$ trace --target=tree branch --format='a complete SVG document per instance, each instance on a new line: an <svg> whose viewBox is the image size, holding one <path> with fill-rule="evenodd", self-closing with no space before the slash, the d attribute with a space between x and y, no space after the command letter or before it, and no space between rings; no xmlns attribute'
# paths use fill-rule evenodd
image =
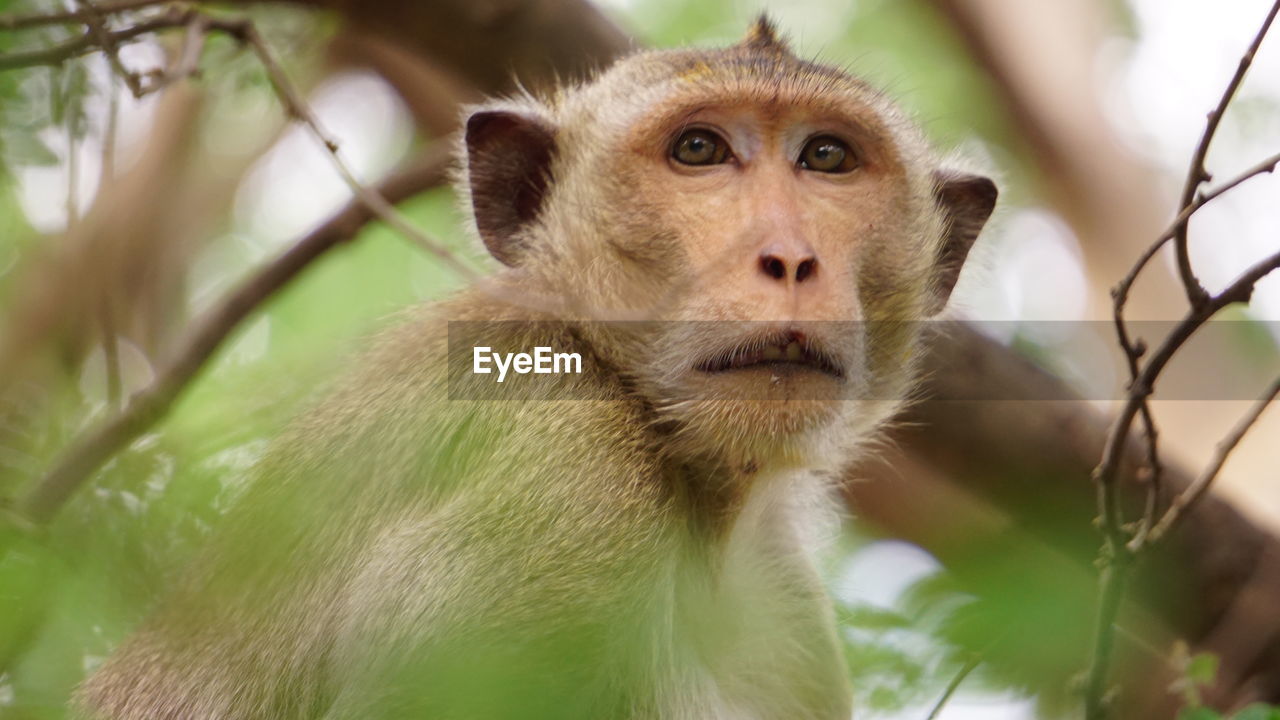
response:
<svg viewBox="0 0 1280 720"><path fill-rule="evenodd" d="M1276 0L1255 37L1239 61L1237 68L1215 108L1208 116L1205 130L1194 152L1181 197L1180 206L1185 209L1192 206L1198 186L1212 178L1204 166L1208 151L1223 116L1254 59L1256 53L1280 9L1280 0ZM1208 293L1200 283L1191 266L1189 257L1187 225L1185 221L1177 226L1175 237L1178 270L1189 301L1194 308L1208 300Z"/></svg>
<svg viewBox="0 0 1280 720"><path fill-rule="evenodd" d="M104 41L114 47L128 43L142 36L162 30L185 26L197 12L172 8L168 12L139 22L128 27L113 31L106 31L100 35L91 30L76 38L58 45L37 50L0 55L0 71L27 67L48 66L59 66L72 59L103 49Z"/></svg>
<svg viewBox="0 0 1280 720"><path fill-rule="evenodd" d="M1213 459L1190 486L1174 498L1170 506L1150 533L1150 542L1157 542L1174 529L1180 521L1187 510L1202 499L1220 472L1230 454L1258 420L1270 404L1280 393L1280 379L1277 379L1255 404L1250 411L1217 446Z"/></svg>
<svg viewBox="0 0 1280 720"><path fill-rule="evenodd" d="M353 201L233 290L199 320L175 357L157 375L153 383L130 398L122 411L78 438L60 460L21 503L19 510L24 517L38 524L47 522L91 473L164 416L182 392L237 325L329 249L354 237L362 227L378 216L358 199ZM380 182L375 191L389 202L399 202L444 182L449 155L446 148L435 148L419 163Z"/></svg>
<svg viewBox="0 0 1280 720"><path fill-rule="evenodd" d="M1254 265L1218 294L1210 295L1199 282L1190 263L1187 244L1189 219L1199 208L1253 176L1275 170L1280 154L1267 158L1208 195L1197 196L1198 187L1211 178L1204 165L1207 153L1222 117L1240 85L1260 45L1280 9L1280 0L1276 0L1209 118L1192 159L1180 203L1181 211L1170 228L1176 249L1179 272L1191 309L1166 337L1145 365L1140 363L1147 350L1144 341L1131 339L1124 318L1124 307L1135 279L1171 234L1167 231L1141 256L1113 292L1113 319L1119 343L1126 356L1131 378L1127 398L1108 435L1101 460L1093 475L1097 490L1097 502L1104 542L1099 559L1102 568L1099 610L1095 630L1093 654L1087 676L1084 699L1086 720L1103 720L1108 714L1105 700L1115 624L1131 564L1147 544L1164 536L1185 508L1203 496L1231 452L1280 389L1280 381L1222 445L1210 466L1181 494L1153 529L1159 487L1153 483L1137 531L1132 538L1126 538L1117 482L1121 458L1136 415L1141 413L1148 447L1148 464L1155 479L1159 472L1157 432L1147 403L1159 376L1173 356L1194 333L1223 308L1233 303L1248 302L1259 279L1280 267L1280 251Z"/></svg>
<svg viewBox="0 0 1280 720"><path fill-rule="evenodd" d="M1098 502L1105 542L1103 553L1102 599L1093 664L1090 669L1086 693L1086 717L1090 720L1106 717L1103 704L1113 623L1119 608L1119 597L1123 592L1125 570L1134 555L1142 549L1143 543L1126 542L1121 515L1117 477L1124 448L1135 417L1153 391L1156 380L1166 365L1191 336L1219 311L1231 304L1248 302L1258 280L1280 267L1280 251L1251 266L1223 290L1194 307L1171 331L1131 385L1125 402L1109 433L1102 460L1094 474L1098 489Z"/></svg>
<svg viewBox="0 0 1280 720"><path fill-rule="evenodd" d="M1273 172L1280 163L1280 152L1261 161L1210 192L1198 196L1190 205L1183 207L1180 213L1165 231L1147 248L1112 292L1116 305L1122 311L1126 305L1130 291L1138 276L1159 250L1181 230L1186 228L1190 218L1201 208L1244 182L1257 176Z"/></svg>
<svg viewBox="0 0 1280 720"><path fill-rule="evenodd" d="M92 0L78 0L79 4L83 7L86 13L86 24L90 34L99 44L115 74L122 78L126 85L136 98L141 98L142 94L141 80L137 74L127 69L119 57L118 47L112 38L108 30L105 15Z"/></svg>
<svg viewBox="0 0 1280 720"><path fill-rule="evenodd" d="M87 24L92 18L101 14L109 15L169 3L173 0L117 0L113 2L106 2L96 5L93 9L88 8L72 11L6 16L0 17L0 30L19 30L52 25Z"/></svg>
<svg viewBox="0 0 1280 720"><path fill-rule="evenodd" d="M246 20L238 31L240 36L253 50L262 64L274 89L290 116L302 122L312 134L328 151L337 171L359 201L383 222L415 242L465 279L473 281L480 277L476 271L463 263L441 243L426 235L384 198L361 183L341 157L337 140L325 131L312 111L284 72L253 25Z"/></svg>

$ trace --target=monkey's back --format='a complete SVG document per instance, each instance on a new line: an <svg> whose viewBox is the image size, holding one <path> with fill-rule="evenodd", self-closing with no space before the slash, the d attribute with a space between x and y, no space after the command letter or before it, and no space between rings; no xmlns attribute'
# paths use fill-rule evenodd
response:
<svg viewBox="0 0 1280 720"><path fill-rule="evenodd" d="M585 703L583 718L623 699L607 686L638 668L603 667L610 658L643 665L637 619L653 612L651 594L665 568L655 566L655 544L678 542L672 497L658 481L657 458L635 407L592 370L562 377L564 401L512 401L496 385L488 396L450 397L446 378L447 318L466 318L473 301L463 300L413 311L406 322L383 335L335 390L292 424L267 453L244 496L230 512L197 565L134 636L84 684L81 704L105 718L256 718L405 716L536 717L534 699L560 708L571 697ZM567 337L537 337L536 331L507 341L530 346L573 343Z"/></svg>

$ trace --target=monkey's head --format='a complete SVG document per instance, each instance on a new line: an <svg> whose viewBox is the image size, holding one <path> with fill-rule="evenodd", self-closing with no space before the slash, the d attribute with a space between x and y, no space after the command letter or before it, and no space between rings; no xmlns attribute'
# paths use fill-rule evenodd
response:
<svg viewBox="0 0 1280 720"><path fill-rule="evenodd" d="M724 49L644 52L624 59L592 81L543 101L525 97L476 108L466 122L464 191L469 193L478 233L491 254L508 267L498 281L556 302L549 315L583 322L597 355L629 380L663 422L692 444L748 461L763 453L795 454L834 438L857 439L884 418L907 392L921 323L944 307L970 247L993 208L998 191L990 180L941 168L916 127L879 93L842 71L796 58L762 17L740 44Z"/></svg>

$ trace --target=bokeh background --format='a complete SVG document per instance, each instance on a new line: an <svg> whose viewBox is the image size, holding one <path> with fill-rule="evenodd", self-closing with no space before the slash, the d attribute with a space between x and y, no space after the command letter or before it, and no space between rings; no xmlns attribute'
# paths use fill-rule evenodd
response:
<svg viewBox="0 0 1280 720"><path fill-rule="evenodd" d="M773 16L800 54L858 72L899 100L943 150L999 179L1002 203L957 287L951 310L1088 397L1083 411L1102 418L1123 381L1109 332L1110 288L1173 217L1186 168L1205 121L1271 4L1268 0L1078 0L788 0L602 0L597 9L638 44L665 46L733 43L762 8ZM0 70L0 368L0 501L14 501L30 488L73 439L150 383L198 317L243 278L327 218L351 197L328 155L303 128L289 122L256 60L225 37L209 39L198 75L137 101L98 53L61 66ZM193 554L275 432L401 307L445 295L464 281L401 235L378 224L326 255L251 315L163 419L101 469L46 530L9 530L0 567L0 718L60 718L70 689L138 622ZM851 490L853 516L824 562L846 639L862 718L924 718L958 671L977 665L939 716L947 720L1075 717L1077 675L1086 664L1095 589L1087 554L1098 545L1087 516L1070 515L1076 556L1025 527L1055 525L1055 506L1021 508L966 498L964 482L910 485L936 473L905 459L865 474L897 478L921 496ZM385 29L403 3L378 0L339 13L342 3L207 5L211 12L252 17L358 176L368 183L450 138L463 104L504 87L505 75L486 84L467 72L466 49L433 55L433 35L417 44ZM1280 246L1280 178L1262 175L1206 208L1192 221L1192 259L1211 290ZM1138 601L1122 632L1121 669L1133 671L1132 717L1166 717L1184 698L1164 692L1170 679L1214 680L1201 666L1189 669L1178 641L1225 656L1236 650L1238 636L1160 622ZM1224 179L1280 149L1280 37L1261 50L1213 145L1209 168ZM1264 538L1280 533L1280 413L1264 420L1234 455L1215 491ZM1263 378L1280 370L1280 277L1260 283L1251 306L1228 313L1235 326L1188 372ZM1253 396L1247 382L1220 399L1155 402L1165 459L1195 474ZM1255 598L1262 609L1239 622L1265 646L1239 660L1219 706L1276 698L1280 626L1256 623L1280 606L1280 592ZM449 189L439 187L400 205L419 226L478 267L486 266ZM1173 320L1185 310L1166 255L1160 255L1130 304L1131 318ZM181 32L147 36L120 49L121 62L136 69L164 66L179 51ZM84 31L76 26L7 32L0 22L0 56L53 45ZM557 4L491 0L466 11L476 27L519 25L527 6L560 8ZM1207 586L1152 583L1134 594L1174 596L1180 606L1197 606ZM966 521L940 529L936 511L908 532L918 506L955 501ZM581 41L584 59L601 53L570 24L545 39L564 54ZM1224 567L1246 551L1223 536L1187 538L1188 545L1213 543ZM56 3L0 0L0 16L63 9ZM547 69L512 65L536 90ZM1087 504L1091 498L1087 473L1070 481ZM1016 480L1034 487L1043 478L1024 469Z"/></svg>

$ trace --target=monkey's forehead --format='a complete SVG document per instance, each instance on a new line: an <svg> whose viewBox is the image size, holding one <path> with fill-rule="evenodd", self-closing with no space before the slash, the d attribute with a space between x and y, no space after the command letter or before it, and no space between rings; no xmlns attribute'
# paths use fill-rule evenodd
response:
<svg viewBox="0 0 1280 720"><path fill-rule="evenodd" d="M902 112L886 96L861 79L842 70L797 58L788 52L737 46L718 50L671 50L642 52L619 61L593 82L563 96L560 110L573 114L585 112L600 120L601 108L610 108L614 119L623 124L633 123L637 115L660 111L675 102L802 106L818 112L840 112L874 117L892 127L910 125L899 121Z"/></svg>

